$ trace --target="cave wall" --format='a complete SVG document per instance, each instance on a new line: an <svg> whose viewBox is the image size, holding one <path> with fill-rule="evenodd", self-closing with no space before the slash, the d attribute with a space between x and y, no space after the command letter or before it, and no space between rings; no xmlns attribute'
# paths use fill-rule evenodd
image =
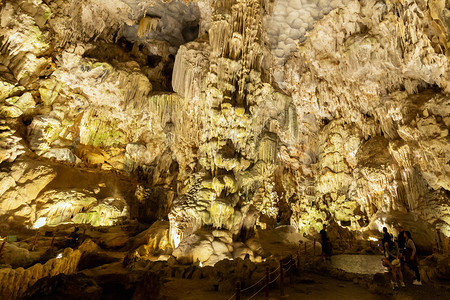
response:
<svg viewBox="0 0 450 300"><path fill-rule="evenodd" d="M449 4L445 1L351 1L222 0L218 1L74 1L6 0L1 3L0 110L0 218L8 224L35 225L39 219L51 225L67 222L111 225L133 217L145 223L169 219L172 246L177 246L188 236L201 228L227 229L235 239L248 237L255 225L268 229L279 223L294 225L301 233L312 234L321 229L323 223L334 223L355 232L402 224L429 242L437 225L445 236L450 236L450 151L448 131L450 120L448 56Z"/></svg>

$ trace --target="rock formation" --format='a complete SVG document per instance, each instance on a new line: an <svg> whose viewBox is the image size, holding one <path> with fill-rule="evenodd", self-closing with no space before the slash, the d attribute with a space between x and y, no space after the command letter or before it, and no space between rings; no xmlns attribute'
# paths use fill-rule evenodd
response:
<svg viewBox="0 0 450 300"><path fill-rule="evenodd" d="M0 283L1 281L0 295L4 299L13 299L20 298L25 291L37 281L42 278L47 276L52 277L61 274L72 274L76 269L82 253L80 250L74 250L70 248L66 248L60 256L49 260L44 264L36 264L31 267L25 269L21 267L16 269L6 268L0 268Z"/></svg>
<svg viewBox="0 0 450 300"><path fill-rule="evenodd" d="M251 253L252 260L261 255L246 243L257 228L273 228L276 224L292 225L299 234L314 235L326 224L336 224L359 238L367 238L370 232L399 224L413 232L421 246L430 249L436 227L440 228L443 238L450 237L450 146L449 142L450 112L449 44L450 2L442 0L333 0L221 0L215 1L143 0L74 1L50 0L5 0L0 3L0 218L3 228L49 226L67 223L109 226L135 219L149 225L157 220L170 222L156 235L179 258L213 265L219 259L241 257ZM155 250L156 245L148 245L144 253Z"/></svg>

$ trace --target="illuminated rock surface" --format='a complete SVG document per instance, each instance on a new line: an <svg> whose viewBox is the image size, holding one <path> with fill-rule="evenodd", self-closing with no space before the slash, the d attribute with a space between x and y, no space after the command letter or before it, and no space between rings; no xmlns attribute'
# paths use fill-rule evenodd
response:
<svg viewBox="0 0 450 300"><path fill-rule="evenodd" d="M0 237L43 226L50 231L66 225L99 227L140 223L132 232L115 229L95 242L105 247L127 252L127 259L163 260L211 266L224 259L248 258L258 263L278 251L265 244L264 231L275 229L278 236L286 238L293 252L300 239L317 237L324 224L331 224L329 234L335 240L366 240L386 226L396 235L396 224L412 232L419 249L428 254L435 243L436 228L440 229L443 248L450 237L450 99L449 56L450 2L442 0L377 1L373 0L243 0L195 1L163 0L67 0L4 0L0 6Z"/></svg>

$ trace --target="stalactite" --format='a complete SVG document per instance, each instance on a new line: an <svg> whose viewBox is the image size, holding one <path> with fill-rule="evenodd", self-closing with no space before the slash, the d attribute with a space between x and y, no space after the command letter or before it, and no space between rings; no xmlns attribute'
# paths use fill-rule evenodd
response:
<svg viewBox="0 0 450 300"><path fill-rule="evenodd" d="M266 135L261 138L258 150L258 159L265 162L266 163L270 164L274 164L275 163L277 148L277 143L276 136L268 134L269 135Z"/></svg>
<svg viewBox="0 0 450 300"><path fill-rule="evenodd" d="M173 202L169 215L171 243L175 247L204 227L224 228L229 235L238 235L241 229L250 230L255 224L268 225L276 214L280 202L287 202L293 213L290 221L303 233L310 234L324 223L335 221L351 230L363 230L382 225L381 214L405 215L410 212L432 224L439 222L448 224L448 204L442 196L450 189L448 138L449 119L447 33L444 25L448 10L442 1L366 1L346 0L324 1L274 0L164 1L55 1L48 7L39 1L5 0L1 8L1 48L0 113L5 120L0 120L0 162L6 162L6 167L0 170L0 207L5 219L24 218L32 224L45 218L47 223L71 222L113 224L127 214L127 209L108 203L73 196L73 200L40 198L37 204L27 181L33 181L41 192L55 174L18 182L12 177L20 171L7 169L28 160L57 159L51 164L69 164L94 171L121 171L138 179L146 191L155 188ZM141 203L146 203L153 194L139 192ZM173 92L168 91L171 75Z"/></svg>
<svg viewBox="0 0 450 300"><path fill-rule="evenodd" d="M141 36L141 38L147 35L152 31L156 30L160 20L159 16L158 18L154 17L146 16L139 21L139 25L137 33L140 38Z"/></svg>
<svg viewBox="0 0 450 300"><path fill-rule="evenodd" d="M169 94L160 94L162 95L157 95L149 97L148 100L149 106L149 110L155 113L158 117L161 124L164 125L169 122L174 123L175 117L176 112L181 111L180 99L177 95Z"/></svg>

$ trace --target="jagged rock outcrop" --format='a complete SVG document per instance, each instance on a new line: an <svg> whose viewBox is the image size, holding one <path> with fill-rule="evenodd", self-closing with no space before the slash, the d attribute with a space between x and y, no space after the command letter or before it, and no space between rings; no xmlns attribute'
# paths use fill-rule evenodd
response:
<svg viewBox="0 0 450 300"><path fill-rule="evenodd" d="M0 268L0 296L4 299L15 299L20 298L25 291L37 281L42 278L48 276L52 277L61 274L70 274L75 272L79 261L82 254L82 250L74 250L70 248L66 248L63 252L61 257L51 259L44 264L38 263L26 269L20 267L16 269L8 268Z"/></svg>

